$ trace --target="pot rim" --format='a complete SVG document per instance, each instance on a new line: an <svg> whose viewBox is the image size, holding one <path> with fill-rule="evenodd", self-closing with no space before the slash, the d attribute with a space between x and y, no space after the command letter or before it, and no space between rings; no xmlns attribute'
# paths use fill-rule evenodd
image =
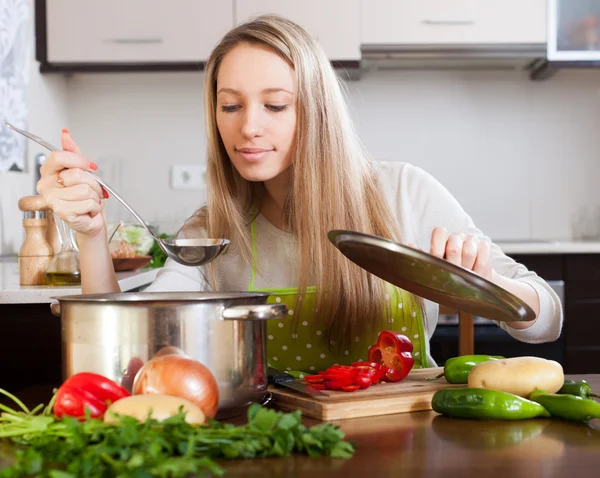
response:
<svg viewBox="0 0 600 478"><path fill-rule="evenodd" d="M209 292L149 292L127 293L91 294L85 294L51 297L61 302L78 302L101 303L134 303L138 304L143 303L174 302L187 303L247 299L268 297L271 294L260 292Z"/></svg>

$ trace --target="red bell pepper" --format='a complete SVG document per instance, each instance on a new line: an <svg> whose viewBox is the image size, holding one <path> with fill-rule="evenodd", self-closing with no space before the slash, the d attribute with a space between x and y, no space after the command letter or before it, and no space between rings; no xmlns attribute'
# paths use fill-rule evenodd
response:
<svg viewBox="0 0 600 478"><path fill-rule="evenodd" d="M408 375L414 364L414 358L412 357L413 345L411 341L404 335L391 331L383 331L379 334L377 343L369 348L368 355L368 361L380 364L387 368L385 372L385 376L388 381L398 382L402 380Z"/></svg>
<svg viewBox="0 0 600 478"><path fill-rule="evenodd" d="M66 416L81 418L85 418L85 408L91 412L91 417L97 418L103 415L110 404L130 395L128 391L113 381L101 375L88 372L81 372L70 377L61 385L56 394L55 403L53 409L55 415L59 418Z"/></svg>

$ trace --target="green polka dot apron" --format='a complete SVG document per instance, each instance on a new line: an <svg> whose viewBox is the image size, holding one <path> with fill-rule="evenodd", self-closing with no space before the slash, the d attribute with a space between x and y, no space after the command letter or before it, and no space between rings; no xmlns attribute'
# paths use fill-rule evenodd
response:
<svg viewBox="0 0 600 478"><path fill-rule="evenodd" d="M377 342L378 332L361 337L355 337L352 350L344 350L333 354L322 340L323 330L311 322L316 301L316 287L308 287L302 306L302 310L295 310L298 292L297 288L278 288L256 289L254 283L258 267L257 234L254 220L251 224L252 248L252 262L251 279L248 287L249 291L269 293L268 303L272 304L281 303L287 305L289 316L284 319L267 321L267 356L269 366L286 371L296 376L318 372L336 364L351 364L352 362L366 360L368 348ZM414 345L413 356L415 360L414 368L427 367L426 342L421 311L414 295L390 285L390 292L386 297L391 303L392 315L385 321L390 325L385 329L398 332L408 337ZM294 327L294 317L299 325Z"/></svg>

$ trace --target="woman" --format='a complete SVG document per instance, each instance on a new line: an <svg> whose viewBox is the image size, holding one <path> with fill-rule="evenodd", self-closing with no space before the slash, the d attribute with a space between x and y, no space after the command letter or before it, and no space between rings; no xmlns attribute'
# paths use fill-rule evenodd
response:
<svg viewBox="0 0 600 478"><path fill-rule="evenodd" d="M501 326L517 339L532 343L555 340L560 334L562 315L559 299L543 280L506 256L482 234L448 191L424 171L404 163L373 162L369 159L353 129L340 84L322 49L300 26L279 17L262 16L230 31L213 51L205 70L205 115L208 135L207 162L209 192L207 205L190 218L179 233L185 237L204 236L231 239L230 251L202 270L168 262L148 291L185 290L270 291L272 301L288 304L289 318L268 323L268 356L270 364L281 369L309 372L326 368L332 364L366 359L366 351L382 329L395 330L408 336L414 344L415 368L435 365L429 354L428 338L434 333L438 312L436 305L390 286L348 261L326 238L331 229L355 230L411 244L479 274L523 299L536 312L536 321ZM83 156L66 130L62 137L63 152L52 154L42 167L38 190L59 217L63 218L76 232L81 255L82 286L85 293L105 293L119 291L108 248L105 220L101 212L106 193L81 170L98 168Z"/></svg>

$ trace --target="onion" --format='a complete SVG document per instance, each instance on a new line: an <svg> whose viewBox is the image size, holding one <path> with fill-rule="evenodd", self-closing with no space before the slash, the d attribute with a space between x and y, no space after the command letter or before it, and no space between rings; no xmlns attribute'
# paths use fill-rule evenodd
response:
<svg viewBox="0 0 600 478"><path fill-rule="evenodd" d="M155 357L149 361L140 369L135 378L133 386L133 394L161 394L174 396L186 399L198 406L206 416L213 418L217 414L219 398L218 388L215 378L208 368L199 362L180 355L170 354Z"/></svg>

